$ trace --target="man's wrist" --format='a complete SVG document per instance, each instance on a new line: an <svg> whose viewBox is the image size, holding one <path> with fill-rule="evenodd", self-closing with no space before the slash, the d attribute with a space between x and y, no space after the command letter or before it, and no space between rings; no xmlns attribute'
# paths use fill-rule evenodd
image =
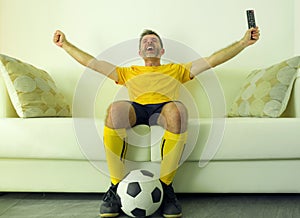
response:
<svg viewBox="0 0 300 218"><path fill-rule="evenodd" d="M69 49L71 44L66 40L62 43L62 46L61 46L64 50L68 50L68 47Z"/></svg>
<svg viewBox="0 0 300 218"><path fill-rule="evenodd" d="M247 42L243 39L239 40L241 41L238 41L239 44L243 49L247 47L248 46Z"/></svg>

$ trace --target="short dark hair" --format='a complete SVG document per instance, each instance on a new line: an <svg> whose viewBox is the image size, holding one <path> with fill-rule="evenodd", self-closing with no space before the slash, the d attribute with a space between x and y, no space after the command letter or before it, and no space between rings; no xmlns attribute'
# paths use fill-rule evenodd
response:
<svg viewBox="0 0 300 218"><path fill-rule="evenodd" d="M147 35L153 35L157 36L160 42L162 48L163 48L163 44L162 40L158 34L152 30L146 29L141 33L139 41L139 49L141 45L142 38Z"/></svg>

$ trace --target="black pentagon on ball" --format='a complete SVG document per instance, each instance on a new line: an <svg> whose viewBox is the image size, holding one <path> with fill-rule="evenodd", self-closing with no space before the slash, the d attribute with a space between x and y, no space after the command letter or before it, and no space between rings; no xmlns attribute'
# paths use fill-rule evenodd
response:
<svg viewBox="0 0 300 218"><path fill-rule="evenodd" d="M153 203L157 203L160 202L161 196L162 194L160 189L156 187L152 192L151 194L153 202Z"/></svg>
<svg viewBox="0 0 300 218"><path fill-rule="evenodd" d="M140 170L143 175L146 176L153 178L154 176L154 174L147 170Z"/></svg>
<svg viewBox="0 0 300 218"><path fill-rule="evenodd" d="M128 184L127 190L127 194L132 197L135 197L142 191L140 186L138 182L132 182Z"/></svg>
<svg viewBox="0 0 300 218"><path fill-rule="evenodd" d="M136 217L145 217L146 215L146 210L138 208L135 208L135 209L131 211L132 215L134 215Z"/></svg>

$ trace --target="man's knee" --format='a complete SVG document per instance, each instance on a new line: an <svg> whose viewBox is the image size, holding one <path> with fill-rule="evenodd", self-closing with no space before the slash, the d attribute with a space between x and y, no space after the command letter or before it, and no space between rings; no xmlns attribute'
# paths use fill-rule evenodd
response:
<svg viewBox="0 0 300 218"><path fill-rule="evenodd" d="M186 131L187 127L188 112L186 107L183 103L179 102L175 101L177 102L171 102L165 105L163 108L161 115L160 120L165 128L172 132L177 133L181 133Z"/></svg>
<svg viewBox="0 0 300 218"><path fill-rule="evenodd" d="M118 102L114 102L108 107L107 112L105 124L107 127L115 129L124 128L128 128L132 126L135 122L135 113L133 108L130 102L126 101L116 101Z"/></svg>
<svg viewBox="0 0 300 218"><path fill-rule="evenodd" d="M165 114L166 116L170 116L173 119L182 120L186 119L188 115L186 106L182 103L177 101L175 102L171 102L165 105Z"/></svg>

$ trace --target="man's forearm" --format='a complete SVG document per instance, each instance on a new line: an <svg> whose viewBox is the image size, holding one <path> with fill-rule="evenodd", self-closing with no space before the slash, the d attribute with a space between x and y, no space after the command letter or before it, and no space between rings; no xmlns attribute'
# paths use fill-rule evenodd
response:
<svg viewBox="0 0 300 218"><path fill-rule="evenodd" d="M214 67L227 61L234 57L238 54L245 48L247 47L247 45L243 40L239 40L241 41L238 41L229 46L214 53L210 56L207 59L211 67Z"/></svg>
<svg viewBox="0 0 300 218"><path fill-rule="evenodd" d="M88 66L95 58L92 56L81 50L72 44L66 41L63 45L62 48L71 56L77 61L81 64L85 66Z"/></svg>
<svg viewBox="0 0 300 218"><path fill-rule="evenodd" d="M252 45L252 44L256 43L260 36L260 32L258 27L254 28L252 28L247 30L245 34L241 40L236 42L229 46L214 53L208 57L204 58L201 58L192 62L191 74L190 77L198 76L197 75L206 70L221 64L229 60L234 57L238 54L244 49L248 46Z"/></svg>

